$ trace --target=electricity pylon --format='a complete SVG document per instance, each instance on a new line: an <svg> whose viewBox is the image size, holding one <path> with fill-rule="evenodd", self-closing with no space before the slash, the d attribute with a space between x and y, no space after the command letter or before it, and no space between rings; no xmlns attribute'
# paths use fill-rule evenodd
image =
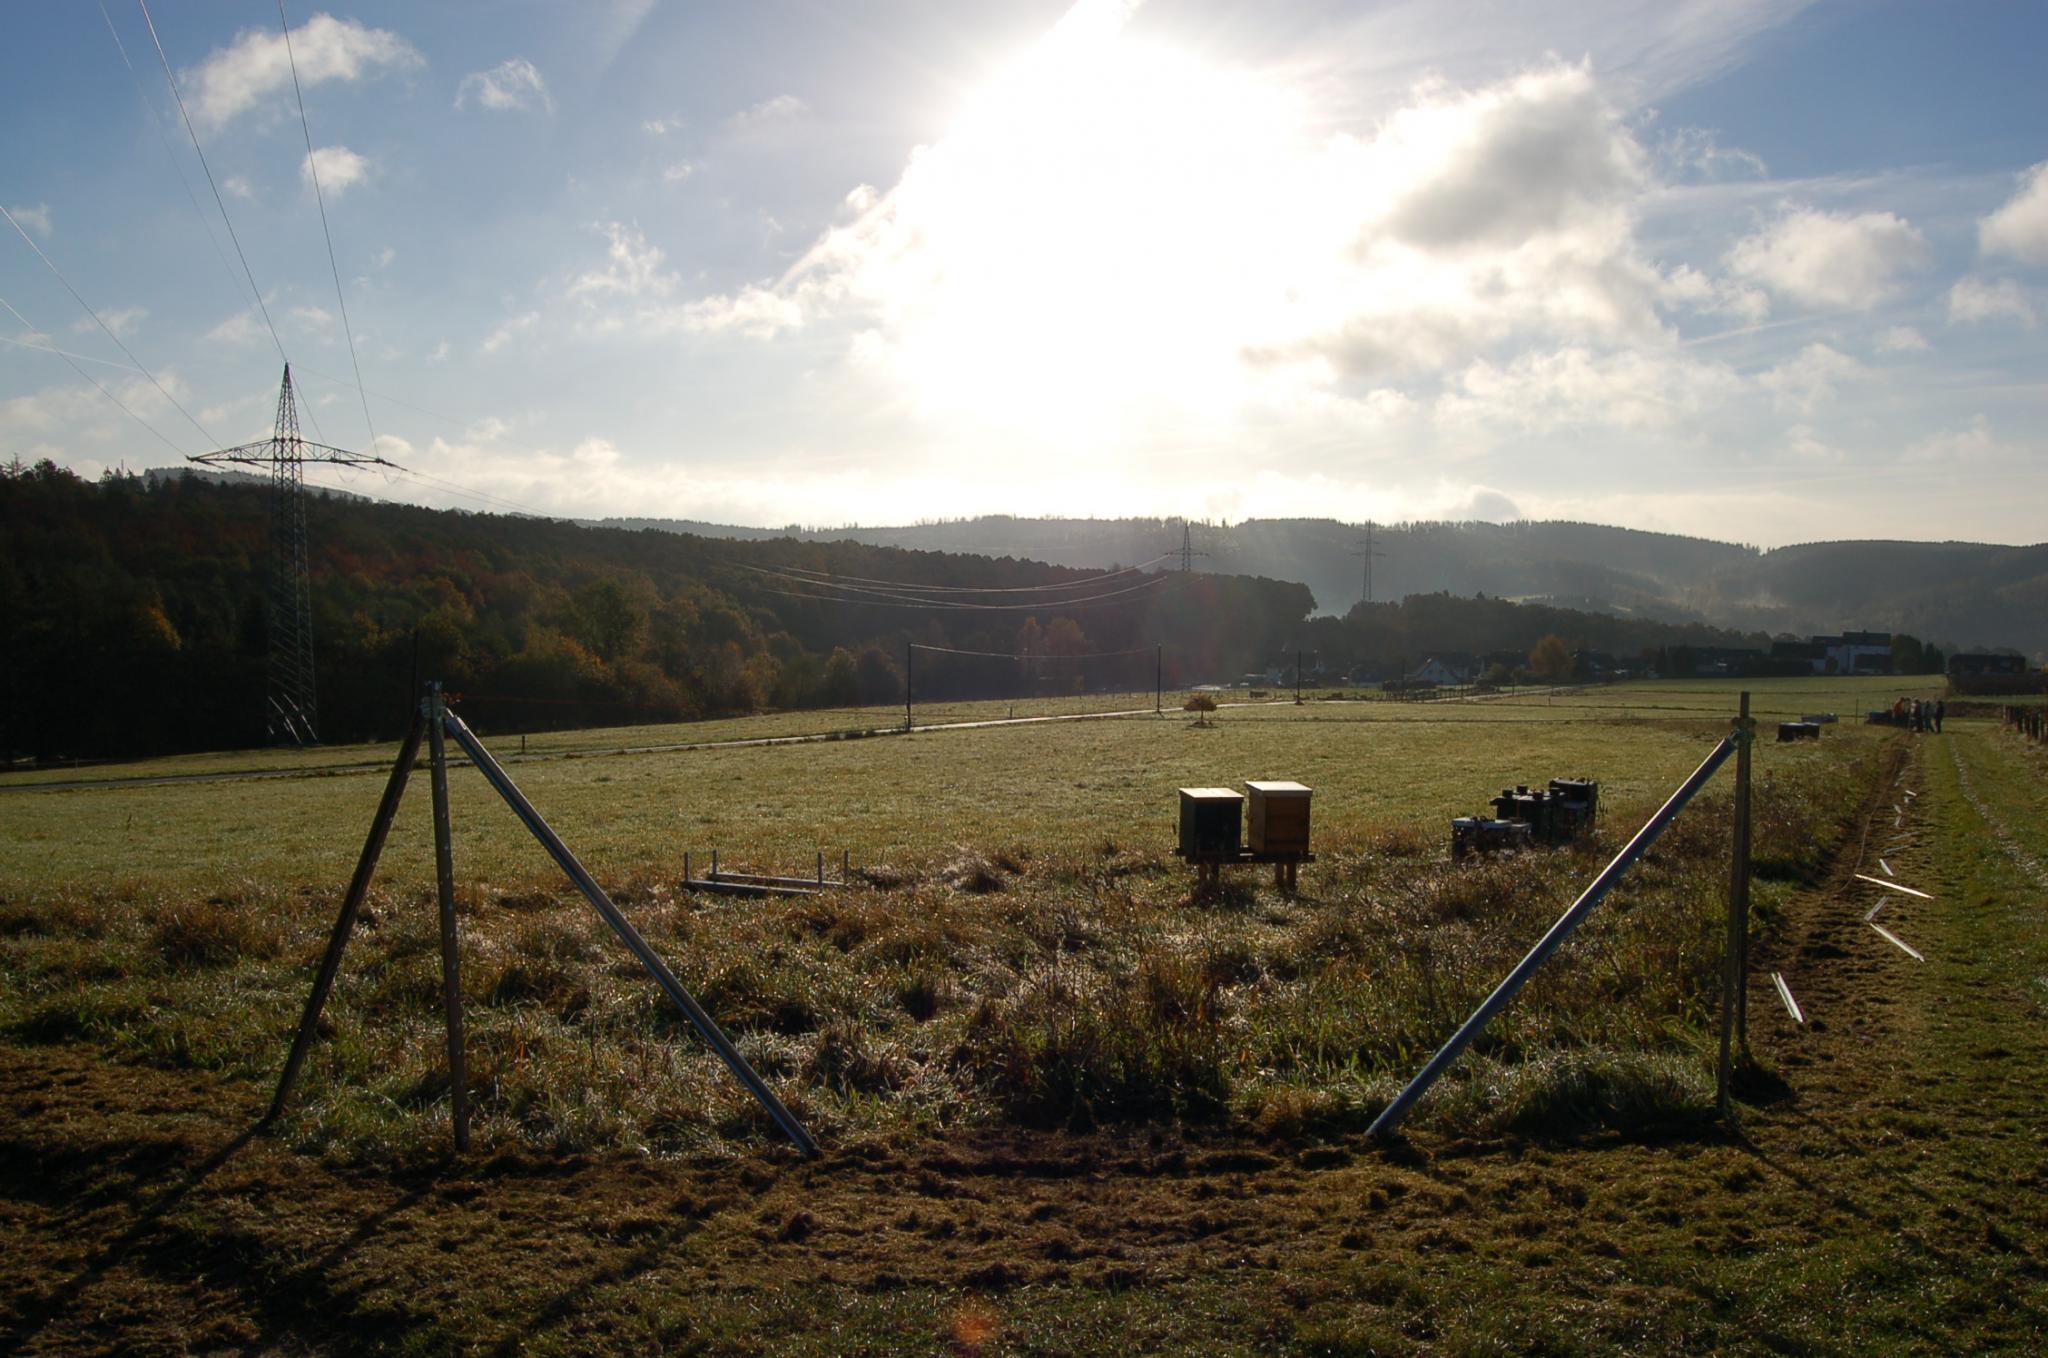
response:
<svg viewBox="0 0 2048 1358"><path fill-rule="evenodd" d="M266 726L270 743L317 744L315 679L310 612L310 587L302 471L305 462L393 466L385 459L303 440L300 434L290 367L285 363L272 438L189 457L188 461L209 465L238 464L270 468L271 563Z"/></svg>
<svg viewBox="0 0 2048 1358"><path fill-rule="evenodd" d="M1188 521L1183 519L1183 541L1180 551L1180 571L1184 574L1191 573L1193 558L1198 557L1208 557L1208 553L1194 550L1192 545L1191 526Z"/></svg>
<svg viewBox="0 0 2048 1358"><path fill-rule="evenodd" d="M1374 546L1374 532L1375 526L1372 521L1367 521L1363 538L1350 555L1363 557L1363 577L1362 582L1363 602L1370 604L1373 600L1372 576L1374 559L1385 554Z"/></svg>

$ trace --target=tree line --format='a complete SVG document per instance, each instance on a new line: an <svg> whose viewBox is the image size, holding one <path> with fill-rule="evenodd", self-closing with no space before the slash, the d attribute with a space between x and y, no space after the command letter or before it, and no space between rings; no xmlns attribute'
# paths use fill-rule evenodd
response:
<svg viewBox="0 0 2048 1358"><path fill-rule="evenodd" d="M822 542L712 540L664 532L605 529L534 517L445 511L309 493L306 503L320 736L329 743L393 736L406 720L418 681L441 679L484 729L503 731L672 721L755 711L901 702L909 646L1030 656L1029 663L920 651L913 663L919 697L977 697L1185 683L1242 667L1282 642L1315 606L1305 586L1250 577L1126 575L1115 586L1146 585L1129 596L1069 607L1096 573L1019 560ZM48 462L0 469L0 757L118 757L260 744L269 632L268 488L191 476L82 478ZM985 590L920 607L788 579L793 570L826 577ZM1016 598L1032 606L977 607ZM1102 655L1151 649L1151 658Z"/></svg>

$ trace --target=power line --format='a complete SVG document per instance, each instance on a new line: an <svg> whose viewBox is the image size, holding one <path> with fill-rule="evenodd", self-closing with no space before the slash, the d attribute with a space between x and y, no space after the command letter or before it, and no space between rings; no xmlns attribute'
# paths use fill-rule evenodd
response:
<svg viewBox="0 0 2048 1358"><path fill-rule="evenodd" d="M138 5L144 18L166 79L229 236L242 267L252 295L282 361L288 364L289 359L253 274L203 150L145 0L138 0ZM324 442L324 436L313 410L308 406L306 416Z"/></svg>
<svg viewBox="0 0 2048 1358"><path fill-rule="evenodd" d="M373 392L350 381L309 368L301 364L294 369L298 377L310 376L376 397L383 402L422 414L456 427L467 430L472 422L404 400L383 392ZM544 454L551 451L538 445L501 434L493 434L492 441L508 443L530 451Z"/></svg>
<svg viewBox="0 0 2048 1358"><path fill-rule="evenodd" d="M181 457L186 456L180 447L145 420L76 363L70 353L51 347L47 351L61 356L80 378L90 384L111 402ZM33 333L43 333L1 296L0 306L4 308ZM25 345L22 347L39 348L43 346ZM9 343L21 343L10 339Z"/></svg>
<svg viewBox="0 0 2048 1358"><path fill-rule="evenodd" d="M815 577L820 585L834 585L842 581L852 584L877 585L918 593L947 594L992 594L1047 593L1060 590L1089 587L1122 576L1140 572L1168 558L1170 552L1133 566L1074 580L1038 586L994 587L931 585L855 576L791 566L784 568L793 573Z"/></svg>
<svg viewBox="0 0 2048 1358"><path fill-rule="evenodd" d="M979 603L898 595L887 592L814 580L779 570L735 562L743 569L813 588L828 588L843 591L838 594L797 594L786 591L771 591L798 597L845 603L907 606L920 608L974 611L1035 611L1052 612L1116 599L1142 591L1155 589L1168 579L1165 575L1156 575L1139 584L1102 594L1072 599L1051 599L1028 603L1008 604Z"/></svg>
<svg viewBox="0 0 2048 1358"><path fill-rule="evenodd" d="M378 440L362 384L360 369L326 213L303 98L293 53L283 0L278 0L278 9L307 151L307 171L314 188L344 332L368 429L373 454L377 451Z"/></svg>
<svg viewBox="0 0 2048 1358"><path fill-rule="evenodd" d="M4 205L0 205L0 214L39 258L106 335L157 389L202 435L209 443L218 442L136 357L118 337L35 242Z"/></svg>
<svg viewBox="0 0 2048 1358"><path fill-rule="evenodd" d="M99 8L115 46L128 72L139 101L143 106L168 161L176 174L217 258L231 280L231 286L239 297L241 286L203 211L173 149L159 107L151 102L106 7L105 0L99 0Z"/></svg>
<svg viewBox="0 0 2048 1358"><path fill-rule="evenodd" d="M1117 651L1067 654L1037 653L1000 653L959 649L909 642L910 649L929 652L973 657L1021 660L1070 660L1125 657L1139 655L1155 655L1160 645Z"/></svg>
<svg viewBox="0 0 2048 1358"><path fill-rule="evenodd" d="M1025 604L963 604L921 599L900 600L853 598L842 595L819 594L768 588L761 593L810 601L880 607L917 608L932 610L949 608L979 611L1017 612L1030 611L1054 614L1104 607L1122 607L1141 600L1122 597L1163 582L1167 577L1160 576L1144 585L1093 598Z"/></svg>
<svg viewBox="0 0 2048 1358"><path fill-rule="evenodd" d="M112 368L125 372L140 373L131 365L117 361L67 350L48 344L40 344L7 336L0 336L0 343ZM38 334L44 333L31 326L31 330Z"/></svg>

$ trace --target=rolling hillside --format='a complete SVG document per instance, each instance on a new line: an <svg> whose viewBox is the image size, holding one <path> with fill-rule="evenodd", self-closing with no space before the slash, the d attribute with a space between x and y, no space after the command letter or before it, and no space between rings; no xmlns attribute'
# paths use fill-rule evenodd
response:
<svg viewBox="0 0 2048 1358"><path fill-rule="evenodd" d="M1701 622L1741 630L1803 634L1852 628L1906 632L1949 648L2015 647L2038 663L2048 659L2048 544L2014 547L1987 544L1874 541L1819 542L1770 550L1675 535L1572 522L1412 524L1374 528L1373 598L1385 601L1423 592L1497 596L1673 622ZM605 526L653 528L732 538L783 536L1030 559L1071 567L1100 568L1178 553L1181 521L1162 519L1027 519L993 516L910 526L764 530L664 520L607 520ZM1299 581L1310 586L1319 612L1342 614L1362 598L1362 525L1315 519L1254 519L1231 525L1193 525L1197 570Z"/></svg>

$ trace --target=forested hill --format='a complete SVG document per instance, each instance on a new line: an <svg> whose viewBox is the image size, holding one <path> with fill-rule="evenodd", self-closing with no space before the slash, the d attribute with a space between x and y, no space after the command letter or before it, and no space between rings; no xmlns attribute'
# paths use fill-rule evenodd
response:
<svg viewBox="0 0 2048 1358"><path fill-rule="evenodd" d="M1682 536L1571 522L1458 522L1375 527L1372 595L1381 601L1428 593L1481 594L1649 619L1707 622L1723 628L1803 635L1851 628L1914 634L1954 648L2014 647L2048 660L2048 546L1861 541L1815 543L1769 550ZM635 527L667 527L712 536L750 537L766 533L940 550L1022 556L1082 568L1178 553L1182 521L1155 519L1030 519L991 517L897 527L761 530L655 520L627 520ZM1302 581L1315 593L1320 611L1342 615L1363 596L1362 525L1311 519L1255 519L1232 525L1193 525L1197 568Z"/></svg>
<svg viewBox="0 0 2048 1358"><path fill-rule="evenodd" d="M1132 574L1089 586L1090 573L1037 563L840 543L714 540L681 534L586 528L567 521L455 512L309 495L306 500L321 736L330 742L393 735L405 720L413 675L446 680L484 730L661 721L743 711L902 701L907 644L1041 657L1031 664L920 654L915 681L920 698L1152 686L1159 665L1169 686L1249 670L1295 642L1314 601L1303 585L1246 577ZM0 754L111 756L260 744L268 617L267 489L194 477L85 481L46 463L0 473ZM888 585L814 586L791 571L838 579L1002 591L943 596L933 607L898 607ZM1089 653L1135 651L1143 655L1079 659Z"/></svg>

